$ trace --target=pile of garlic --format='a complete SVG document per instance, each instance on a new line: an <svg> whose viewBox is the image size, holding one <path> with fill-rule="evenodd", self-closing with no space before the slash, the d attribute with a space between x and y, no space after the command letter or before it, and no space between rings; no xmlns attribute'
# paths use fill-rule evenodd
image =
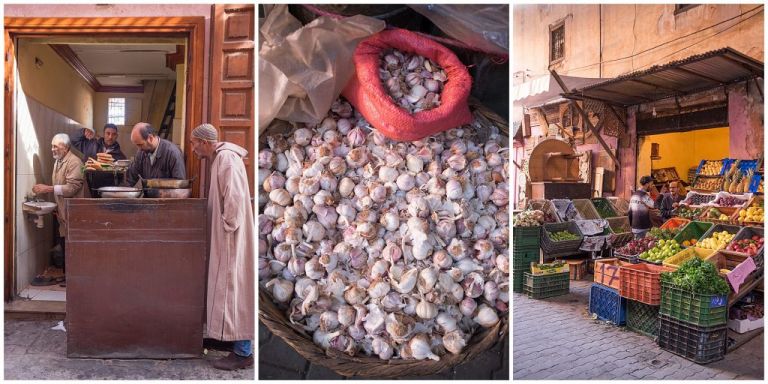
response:
<svg viewBox="0 0 768 384"><path fill-rule="evenodd" d="M382 54L379 76L383 85L395 103L412 114L417 112L434 108L440 105L440 94L447 79L445 71L432 61L420 55L405 53L395 49Z"/></svg>
<svg viewBox="0 0 768 384"><path fill-rule="evenodd" d="M262 149L258 155L260 185L258 226L259 232L259 280L293 324L298 324L311 333L316 344L355 355L360 353L385 359L439 359L445 352L459 354L478 327L491 327L508 314L509 236L508 148L502 148L497 128L492 126L488 141L475 142L477 126L465 126L414 142L393 142L376 131L346 102L338 99L320 125L299 128L289 135L275 134L267 137L268 149Z"/></svg>

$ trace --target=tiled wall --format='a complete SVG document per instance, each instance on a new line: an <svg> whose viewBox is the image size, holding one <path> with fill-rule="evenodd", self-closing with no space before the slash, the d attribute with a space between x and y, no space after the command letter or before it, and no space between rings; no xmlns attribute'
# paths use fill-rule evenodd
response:
<svg viewBox="0 0 768 384"><path fill-rule="evenodd" d="M18 101L16 136L16 189L14 206L15 210L15 235L16 293L27 287L35 275L44 271L49 262L49 251L53 244L53 215L46 215L43 229L38 228L21 209L21 205L25 200L25 196L31 193L32 186L38 183L51 184L53 161L50 149L52 137L58 133L67 133L72 135L80 124L23 94L23 84L20 85ZM49 194L40 197L48 201L53 201L53 196Z"/></svg>

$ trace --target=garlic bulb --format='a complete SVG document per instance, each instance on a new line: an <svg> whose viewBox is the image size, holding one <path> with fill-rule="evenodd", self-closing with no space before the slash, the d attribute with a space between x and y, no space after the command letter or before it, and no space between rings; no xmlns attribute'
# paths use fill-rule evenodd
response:
<svg viewBox="0 0 768 384"><path fill-rule="evenodd" d="M443 337L443 344L446 349L450 352L454 354L459 354L466 345L466 342L463 335L460 330L456 330L448 331Z"/></svg>
<svg viewBox="0 0 768 384"><path fill-rule="evenodd" d="M272 287L272 293L274 298L279 302L288 302L292 296L293 290L293 283L290 281L276 278L271 280L266 284L267 288Z"/></svg>
<svg viewBox="0 0 768 384"><path fill-rule="evenodd" d="M441 312L437 315L436 322L442 329L446 333L455 331L458 327L456 319L445 312Z"/></svg>
<svg viewBox="0 0 768 384"><path fill-rule="evenodd" d="M379 358L383 360L387 360L391 358L394 352L394 350L390 344L385 341L382 337L375 336L372 341L372 345L373 351Z"/></svg>
<svg viewBox="0 0 768 384"><path fill-rule="evenodd" d="M473 315L477 307L477 302L476 304L475 300L470 297L466 297L460 302L459 306L460 312L465 316L469 317Z"/></svg>
<svg viewBox="0 0 768 384"><path fill-rule="evenodd" d="M371 284L368 290L369 296L374 299L378 299L384 297L390 290L390 284L386 281L380 280Z"/></svg>
<svg viewBox="0 0 768 384"><path fill-rule="evenodd" d="M434 304L423 299L416 305L416 313L420 318L425 319L430 319L434 318L437 314L437 306Z"/></svg>
<svg viewBox="0 0 768 384"><path fill-rule="evenodd" d="M336 312L332 311L326 311L321 314L320 319L320 330L326 332L332 331L336 329L339 325L338 316Z"/></svg>
<svg viewBox="0 0 768 384"><path fill-rule="evenodd" d="M386 331L392 340L399 342L406 340L411 334L414 328L415 322L411 317L395 313L391 313L386 316L386 323L385 327Z"/></svg>
<svg viewBox="0 0 768 384"><path fill-rule="evenodd" d="M416 334L408 343L409 348L414 359L421 360L428 358L436 361L440 361L440 357L431 352L431 347L429 337L424 334Z"/></svg>
<svg viewBox="0 0 768 384"><path fill-rule="evenodd" d="M472 319L477 323L486 328L489 328L495 325L499 320L498 316L495 310L485 304L481 304L478 310L477 315Z"/></svg>

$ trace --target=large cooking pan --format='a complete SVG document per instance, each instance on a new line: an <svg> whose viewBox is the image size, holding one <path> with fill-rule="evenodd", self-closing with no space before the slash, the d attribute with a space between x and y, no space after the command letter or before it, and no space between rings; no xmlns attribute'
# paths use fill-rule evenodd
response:
<svg viewBox="0 0 768 384"><path fill-rule="evenodd" d="M193 178L192 180L180 179L161 179L146 179L142 181L144 188L151 188L174 189L181 189L190 188Z"/></svg>
<svg viewBox="0 0 768 384"><path fill-rule="evenodd" d="M189 198L191 195L191 189L182 189L160 188L145 188L144 191L144 197L149 198Z"/></svg>
<svg viewBox="0 0 768 384"><path fill-rule="evenodd" d="M99 195L103 198L137 198L141 197L142 193L142 189L130 187L116 186L107 186L98 188Z"/></svg>

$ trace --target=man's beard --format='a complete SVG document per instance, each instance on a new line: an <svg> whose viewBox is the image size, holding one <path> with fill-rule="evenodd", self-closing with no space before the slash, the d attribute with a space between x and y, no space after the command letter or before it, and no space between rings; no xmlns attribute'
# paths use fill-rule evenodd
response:
<svg viewBox="0 0 768 384"><path fill-rule="evenodd" d="M53 158L56 160L60 160L62 157L61 155L53 154Z"/></svg>

